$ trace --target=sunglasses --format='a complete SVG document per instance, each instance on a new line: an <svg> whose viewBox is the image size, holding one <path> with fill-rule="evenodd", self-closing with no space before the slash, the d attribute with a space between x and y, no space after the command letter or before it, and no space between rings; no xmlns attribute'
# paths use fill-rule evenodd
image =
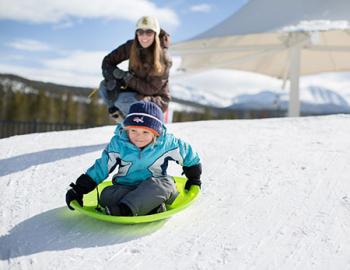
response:
<svg viewBox="0 0 350 270"><path fill-rule="evenodd" d="M147 36L152 36L154 33L154 31L150 29L142 30L144 29L139 29L136 31L137 35L141 36L145 34Z"/></svg>

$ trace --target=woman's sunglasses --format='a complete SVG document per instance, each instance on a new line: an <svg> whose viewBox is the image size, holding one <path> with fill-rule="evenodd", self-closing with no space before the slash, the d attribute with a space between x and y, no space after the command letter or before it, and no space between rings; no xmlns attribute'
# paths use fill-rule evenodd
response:
<svg viewBox="0 0 350 270"><path fill-rule="evenodd" d="M139 29L136 31L137 35L141 36L145 34L146 36L150 36L154 34L154 31L150 29L142 30L144 29Z"/></svg>

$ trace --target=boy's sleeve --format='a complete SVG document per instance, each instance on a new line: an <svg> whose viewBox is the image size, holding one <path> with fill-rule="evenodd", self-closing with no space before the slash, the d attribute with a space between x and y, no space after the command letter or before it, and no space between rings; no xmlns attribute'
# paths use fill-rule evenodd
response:
<svg viewBox="0 0 350 270"><path fill-rule="evenodd" d="M191 146L191 145L184 141L180 139L178 139L180 154L182 156L183 162L182 166L184 166L188 167L196 165L200 163L200 159L198 154Z"/></svg>
<svg viewBox="0 0 350 270"><path fill-rule="evenodd" d="M119 163L120 162L119 155L119 154L115 146L117 145L111 139L111 141L106 147L102 153L101 157L95 161L94 165L89 168L86 172L87 176L88 175L98 184L105 180L108 176L116 167Z"/></svg>

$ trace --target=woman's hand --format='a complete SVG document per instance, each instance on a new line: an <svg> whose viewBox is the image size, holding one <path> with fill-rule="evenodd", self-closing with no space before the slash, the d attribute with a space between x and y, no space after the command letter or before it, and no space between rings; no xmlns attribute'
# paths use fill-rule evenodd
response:
<svg viewBox="0 0 350 270"><path fill-rule="evenodd" d="M113 72L114 79L115 78L121 80L122 80L126 83L131 79L132 75L131 73L127 72L122 70L117 67L116 67Z"/></svg>

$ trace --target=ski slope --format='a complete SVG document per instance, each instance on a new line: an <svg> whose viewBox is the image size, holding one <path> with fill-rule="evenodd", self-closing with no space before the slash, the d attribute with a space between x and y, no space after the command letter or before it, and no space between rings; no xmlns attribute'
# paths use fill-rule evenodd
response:
<svg viewBox="0 0 350 270"><path fill-rule="evenodd" d="M334 115L319 117L270 119L262 120L231 120L176 123L168 126L170 131L192 144L201 155L203 166L203 186L200 198L189 208L167 220L154 223L135 225L122 225L105 223L82 215L75 211L69 211L65 205L65 193L69 184L73 181L100 156L100 152L108 142L114 130L113 126L81 130L45 133L17 136L0 140L0 269L213 269L350 269L350 115ZM174 165L170 169L171 174L179 174L181 170Z"/></svg>

